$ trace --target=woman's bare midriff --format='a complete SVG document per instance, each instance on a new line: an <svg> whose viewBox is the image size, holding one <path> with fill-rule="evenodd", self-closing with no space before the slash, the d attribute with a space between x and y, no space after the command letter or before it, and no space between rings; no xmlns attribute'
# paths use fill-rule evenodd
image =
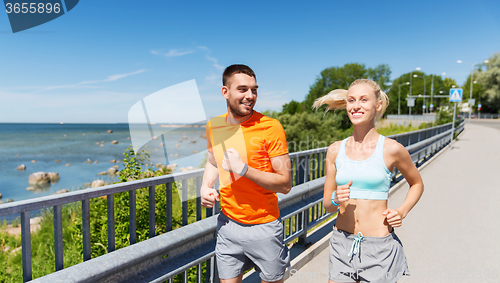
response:
<svg viewBox="0 0 500 283"><path fill-rule="evenodd" d="M365 236L374 237L383 237L389 235L393 228L387 224L386 217L383 213L387 208L387 200L376 200L354 199L349 199L349 200L341 204L339 208L339 212L336 223L335 229L344 231L353 234L360 232Z"/></svg>

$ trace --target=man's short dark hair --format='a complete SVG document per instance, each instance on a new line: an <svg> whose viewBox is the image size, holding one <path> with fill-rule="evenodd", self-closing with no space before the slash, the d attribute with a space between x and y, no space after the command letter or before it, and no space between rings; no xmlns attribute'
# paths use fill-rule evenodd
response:
<svg viewBox="0 0 500 283"><path fill-rule="evenodd" d="M245 65L239 64L233 64L235 65L228 66L223 73L222 82L223 82L223 86L228 86L227 83L229 79L230 78L235 74L241 73L244 74L248 75L255 78L256 80L256 76L253 70L249 67Z"/></svg>

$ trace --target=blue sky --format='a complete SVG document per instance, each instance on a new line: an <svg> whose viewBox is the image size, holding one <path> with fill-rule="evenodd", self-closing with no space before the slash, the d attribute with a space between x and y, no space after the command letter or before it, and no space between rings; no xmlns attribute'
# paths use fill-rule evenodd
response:
<svg viewBox="0 0 500 283"><path fill-rule="evenodd" d="M236 63L248 64L256 72L259 86L258 110L280 110L281 105L292 100L302 101L322 69L354 62L362 63L371 68L383 63L390 66L393 79L418 67L427 74L440 74L444 72L460 84L464 83L470 71L472 63L481 62L500 50L500 1L311 1L154 1L82 0L74 9L63 16L45 24L16 34L12 33L6 12L0 11L0 122L103 123L127 122L129 109L140 100L161 89L195 79L206 116L211 117L224 113L227 105L220 93L222 71L226 66ZM457 64L457 59L468 63Z"/></svg>

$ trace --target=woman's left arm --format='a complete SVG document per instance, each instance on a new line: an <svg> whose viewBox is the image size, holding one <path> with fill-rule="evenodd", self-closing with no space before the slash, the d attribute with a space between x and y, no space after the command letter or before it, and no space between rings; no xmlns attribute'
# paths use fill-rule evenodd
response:
<svg viewBox="0 0 500 283"><path fill-rule="evenodd" d="M411 209L416 205L423 193L424 189L424 185L420 173L412 161L409 153L404 146L399 143L394 141L394 143L390 147L390 152L394 161L394 165L402 174L410 186L410 188L402 205L398 209L394 210L388 208L384 213L386 216L388 224L394 227L398 227L401 226L401 220L405 218Z"/></svg>

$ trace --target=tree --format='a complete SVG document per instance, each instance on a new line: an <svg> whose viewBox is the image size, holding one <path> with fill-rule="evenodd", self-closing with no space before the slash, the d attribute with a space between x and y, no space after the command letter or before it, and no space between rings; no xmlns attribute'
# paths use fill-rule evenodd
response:
<svg viewBox="0 0 500 283"><path fill-rule="evenodd" d="M410 93L410 85L412 97L421 94L431 95L433 81L434 83L433 95L438 95L447 94L452 85L457 85L454 80L447 78L443 79L440 75L426 75L425 73L418 71L404 74L394 80L390 90L387 93L390 102L386 112L389 114L398 114L398 103L399 91L401 88L400 108L401 114L407 114L409 111L406 98ZM412 113L422 113L422 107L424 102L424 98L417 98L415 101L415 105L412 109ZM433 98L434 110L443 105L448 105L448 100L444 98ZM431 101L429 98L425 98L426 107L430 107ZM410 82L411 77L411 85L405 83ZM424 81L425 83L425 92L424 89Z"/></svg>
<svg viewBox="0 0 500 283"><path fill-rule="evenodd" d="M311 86L309 91L303 104L303 111L312 112L311 108L314 100L322 96L335 89L347 89L352 82L360 78L368 78L374 80L380 85L381 89L387 89L391 72L389 66L384 64L378 65L375 69L369 68L367 69L364 64L350 63L345 65L342 67L332 67L324 69L317 78L314 84Z"/></svg>
<svg viewBox="0 0 500 283"><path fill-rule="evenodd" d="M283 114L287 114L294 115L292 114L303 112L304 108L304 105L294 100L293 100L288 103L283 105L281 113Z"/></svg>
<svg viewBox="0 0 500 283"><path fill-rule="evenodd" d="M484 88L484 93L482 94L483 99L482 100L483 107L482 112L500 113L500 52L495 54L490 58L486 64L486 71L477 73L477 80Z"/></svg>
<svg viewBox="0 0 500 283"><path fill-rule="evenodd" d="M477 82L477 74L474 75L473 93L472 98L475 99L475 106L472 107L473 111L471 112L477 112L477 106L480 101L483 105L483 102L487 99L484 93L485 92L484 87L478 80ZM470 90L471 76L469 75L465 84L462 86L463 90L463 99L462 97L463 102L467 102L470 97ZM485 109L482 109L482 112L485 112ZM486 111L489 112L491 111Z"/></svg>
<svg viewBox="0 0 500 283"><path fill-rule="evenodd" d="M458 85L454 79L449 78L445 78L444 81L444 87L449 91L450 88L454 88L458 87Z"/></svg>
<svg viewBox="0 0 500 283"><path fill-rule="evenodd" d="M287 136L287 145L290 152L304 151L305 150L329 146L332 142L346 138L350 135L350 124L343 125L342 119L347 116L344 109L341 111L331 111L326 114L320 111L314 113L304 112L298 113L291 115L287 113L285 114L280 114L277 118L282 124Z"/></svg>

